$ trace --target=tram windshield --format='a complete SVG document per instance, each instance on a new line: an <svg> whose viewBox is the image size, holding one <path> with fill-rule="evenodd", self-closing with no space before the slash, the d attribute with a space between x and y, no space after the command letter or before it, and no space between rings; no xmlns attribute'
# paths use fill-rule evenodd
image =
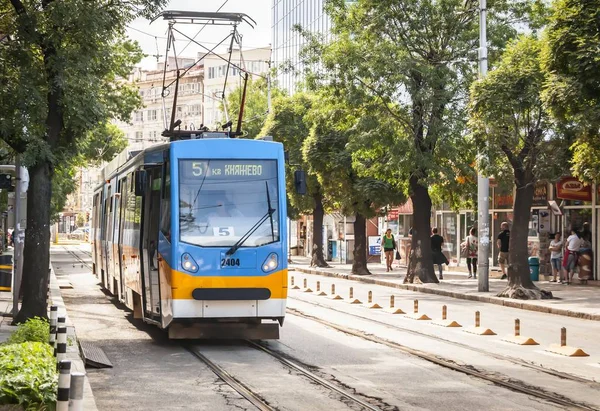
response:
<svg viewBox="0 0 600 411"><path fill-rule="evenodd" d="M201 246L232 247L243 237L248 237L241 243L243 247L255 247L271 243L279 240L278 184L276 160L179 160L179 213L180 241Z"/></svg>

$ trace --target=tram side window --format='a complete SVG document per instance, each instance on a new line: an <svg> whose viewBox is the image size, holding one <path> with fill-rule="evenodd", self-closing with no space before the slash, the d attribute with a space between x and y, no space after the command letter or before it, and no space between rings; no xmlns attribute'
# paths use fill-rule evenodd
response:
<svg viewBox="0 0 600 411"><path fill-rule="evenodd" d="M161 221L160 230L170 243L171 241L171 189L170 168L170 164L166 163L166 167L164 188L162 193L161 218L160 223Z"/></svg>

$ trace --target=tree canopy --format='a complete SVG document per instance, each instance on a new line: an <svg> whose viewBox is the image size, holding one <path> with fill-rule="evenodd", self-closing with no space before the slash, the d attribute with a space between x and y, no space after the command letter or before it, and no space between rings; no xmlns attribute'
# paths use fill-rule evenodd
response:
<svg viewBox="0 0 600 411"><path fill-rule="evenodd" d="M149 17L156 14L166 2L162 0L122 0L100 1L74 0L12 0L0 4L2 41L0 45L0 138L23 157L23 163L29 168L30 180L23 271L24 303L15 321L22 321L34 316L46 317L45 297L47 286L47 269L49 262L49 227L51 216L52 181L57 167L67 171L66 166L89 148L94 151L85 141L108 131L107 123L112 119L128 121L132 111L142 105L137 91L123 81L143 55L140 48L124 36L127 23L140 16Z"/></svg>
<svg viewBox="0 0 600 411"><path fill-rule="evenodd" d="M545 34L542 56L542 65L549 75L544 94L546 104L564 132L570 134L573 139L572 151L573 155L572 162L574 175L588 182L600 180L600 145L599 141L600 119L600 62L598 48L600 1L555 0Z"/></svg>

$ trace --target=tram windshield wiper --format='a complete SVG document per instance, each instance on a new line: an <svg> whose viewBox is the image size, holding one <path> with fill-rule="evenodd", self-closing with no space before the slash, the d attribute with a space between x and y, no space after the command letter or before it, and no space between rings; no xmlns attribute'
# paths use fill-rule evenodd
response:
<svg viewBox="0 0 600 411"><path fill-rule="evenodd" d="M272 216L276 210L271 207L271 203L270 198L268 182L265 182L266 186L267 202L267 210L266 214L261 217L241 238L226 252L226 255L233 255L254 232L268 219L270 219L271 227L271 233L274 242L274 228Z"/></svg>

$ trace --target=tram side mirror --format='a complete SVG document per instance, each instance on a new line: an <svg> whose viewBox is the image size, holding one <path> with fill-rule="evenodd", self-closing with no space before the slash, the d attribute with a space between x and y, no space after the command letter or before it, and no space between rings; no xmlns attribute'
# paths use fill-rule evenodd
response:
<svg viewBox="0 0 600 411"><path fill-rule="evenodd" d="M135 195L138 196L143 196L145 192L147 177L147 172L144 170L137 170L134 175L135 183Z"/></svg>
<svg viewBox="0 0 600 411"><path fill-rule="evenodd" d="M294 180L296 192L301 195L305 195L307 192L306 175L305 171L301 170L296 170L294 176Z"/></svg>

